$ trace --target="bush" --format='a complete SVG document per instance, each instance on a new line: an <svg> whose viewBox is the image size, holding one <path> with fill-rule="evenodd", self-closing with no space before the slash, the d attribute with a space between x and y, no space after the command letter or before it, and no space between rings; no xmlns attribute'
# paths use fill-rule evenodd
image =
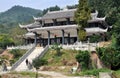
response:
<svg viewBox="0 0 120 78"><path fill-rule="evenodd" d="M88 51L81 51L76 55L76 59L82 66L82 68L88 69L89 68L89 64L90 56Z"/></svg>
<svg viewBox="0 0 120 78"><path fill-rule="evenodd" d="M119 67L120 65L120 60L119 62L120 56L120 51L117 50L113 48L107 47L105 48L98 48L96 49L99 56L99 57L102 61L105 66L115 70L118 69L120 69Z"/></svg>
<svg viewBox="0 0 120 78"><path fill-rule="evenodd" d="M14 55L14 58L18 58L22 56L25 52L18 49L13 49L9 52Z"/></svg>
<svg viewBox="0 0 120 78"><path fill-rule="evenodd" d="M14 49L13 48L10 52L12 55L13 53L14 58L11 62L11 64L14 63L21 57L25 54L26 50Z"/></svg>
<svg viewBox="0 0 120 78"><path fill-rule="evenodd" d="M0 47L4 49L7 47L5 46L13 45L14 43L13 39L11 38L10 37L10 36L5 34L1 34L0 37Z"/></svg>
<svg viewBox="0 0 120 78"><path fill-rule="evenodd" d="M99 35L94 35L90 36L90 41L91 43L98 42L101 40L101 36Z"/></svg>
<svg viewBox="0 0 120 78"><path fill-rule="evenodd" d="M33 61L33 66L37 69L39 69L39 67L48 63L47 60L39 58L35 58Z"/></svg>

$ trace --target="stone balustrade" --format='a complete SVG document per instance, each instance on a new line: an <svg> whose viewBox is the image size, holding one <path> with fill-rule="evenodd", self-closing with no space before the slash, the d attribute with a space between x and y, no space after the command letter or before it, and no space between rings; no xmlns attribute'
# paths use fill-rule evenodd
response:
<svg viewBox="0 0 120 78"><path fill-rule="evenodd" d="M29 49L33 47L35 45L33 44L27 44L29 45L25 45L13 46L7 46L7 49L11 50L12 49Z"/></svg>
<svg viewBox="0 0 120 78"><path fill-rule="evenodd" d="M87 50L92 51L96 49L97 46L98 48L99 44L97 43L76 43L72 45L62 45L62 48L67 49L72 49L75 50L73 49L78 50Z"/></svg>

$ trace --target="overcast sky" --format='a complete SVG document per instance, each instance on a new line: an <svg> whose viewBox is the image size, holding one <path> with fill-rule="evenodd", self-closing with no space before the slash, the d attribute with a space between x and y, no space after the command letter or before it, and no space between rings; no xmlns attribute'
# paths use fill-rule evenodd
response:
<svg viewBox="0 0 120 78"><path fill-rule="evenodd" d="M0 0L0 12L3 12L9 9L13 6L16 5L20 5L25 7L29 7L37 9L41 9L42 10L51 6L53 6L57 5L61 7L62 8L66 6L67 5L71 5L78 4L78 0Z"/></svg>

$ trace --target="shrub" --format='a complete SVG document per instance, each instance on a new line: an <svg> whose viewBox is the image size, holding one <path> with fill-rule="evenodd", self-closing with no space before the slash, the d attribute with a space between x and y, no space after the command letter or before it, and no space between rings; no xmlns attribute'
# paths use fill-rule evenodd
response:
<svg viewBox="0 0 120 78"><path fill-rule="evenodd" d="M22 56L25 52L18 49L13 49L9 52L14 55L14 58L18 58Z"/></svg>
<svg viewBox="0 0 120 78"><path fill-rule="evenodd" d="M90 56L88 51L80 51L76 56L76 60L81 64L82 68L86 68L85 69L89 68L89 64Z"/></svg>
<svg viewBox="0 0 120 78"><path fill-rule="evenodd" d="M48 63L47 60L39 58L35 58L33 61L33 66L37 69L39 69L39 67Z"/></svg>
<svg viewBox="0 0 120 78"><path fill-rule="evenodd" d="M91 43L98 42L101 40L101 36L99 35L94 35L90 36L90 41Z"/></svg>
<svg viewBox="0 0 120 78"><path fill-rule="evenodd" d="M103 63L106 67L110 67L112 69L119 69L120 63L119 58L120 60L120 51L119 51L115 49L110 47L105 47L107 48L98 48L96 49L100 59L101 59Z"/></svg>
<svg viewBox="0 0 120 78"><path fill-rule="evenodd" d="M14 58L11 62L11 64L14 63L21 57L25 54L26 50L14 49L13 48L10 52L12 55L13 53Z"/></svg>

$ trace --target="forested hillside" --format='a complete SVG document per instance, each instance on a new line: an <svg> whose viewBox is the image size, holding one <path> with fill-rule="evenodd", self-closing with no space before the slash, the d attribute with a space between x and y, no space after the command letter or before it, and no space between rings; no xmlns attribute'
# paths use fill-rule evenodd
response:
<svg viewBox="0 0 120 78"><path fill-rule="evenodd" d="M13 28L17 26L15 25L18 25L18 23L30 23L31 22L33 18L31 17L36 16L37 16L39 12L39 16L41 12L42 14L42 11L40 10L38 10L26 7L18 6L13 6L13 7L6 11L0 14L0 33L7 33L10 31L7 31Z"/></svg>

